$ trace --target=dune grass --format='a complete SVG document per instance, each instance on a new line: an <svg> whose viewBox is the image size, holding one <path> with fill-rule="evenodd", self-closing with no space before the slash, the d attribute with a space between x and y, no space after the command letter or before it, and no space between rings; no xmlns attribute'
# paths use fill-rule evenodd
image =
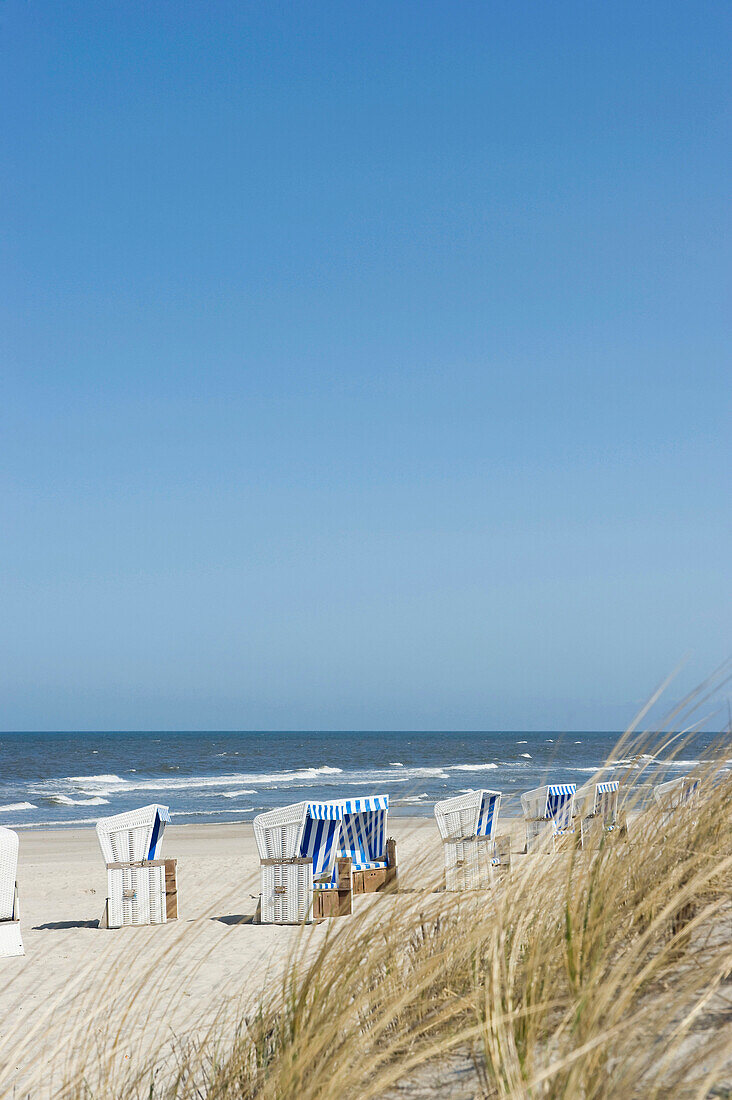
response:
<svg viewBox="0 0 732 1100"><path fill-rule="evenodd" d="M581 851L575 844L556 854L519 855L490 889L457 894L442 892L440 868L424 871L423 888L362 902L353 916L333 921L317 945L304 927L286 976L232 1026L231 1016L178 1046L177 1065L128 1067L121 1077L101 1064L110 1051L85 1052L59 1093L66 1100L114 1097L123 1100L335 1100L452 1095L449 1071L430 1092L430 1080L457 1054L473 1068L454 1096L567 1099L732 1097L732 784L729 771L730 741L727 735L702 766L699 801L666 820L647 794L645 763L660 751L670 760L683 749L684 739L638 737L631 730L617 747L614 759L636 757L620 793L629 828L599 835Z"/></svg>

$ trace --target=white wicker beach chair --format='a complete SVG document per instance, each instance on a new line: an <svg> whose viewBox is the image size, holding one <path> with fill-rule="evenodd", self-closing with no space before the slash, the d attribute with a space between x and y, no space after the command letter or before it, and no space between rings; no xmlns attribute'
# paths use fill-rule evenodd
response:
<svg viewBox="0 0 732 1100"><path fill-rule="evenodd" d="M540 850L556 850L557 842L576 833L577 828L574 807L576 792L576 784L548 784L527 792L521 796L522 807L526 828L526 849L528 853ZM580 818L579 823L580 842L582 842L582 823Z"/></svg>
<svg viewBox="0 0 732 1100"><path fill-rule="evenodd" d="M589 786L576 794L575 803L575 816L581 818L584 843L591 834L598 842L604 833L616 830L620 824L618 809L618 801L619 781L604 781Z"/></svg>
<svg viewBox="0 0 732 1100"><path fill-rule="evenodd" d="M698 776L689 775L676 778L654 786L654 798L657 805L662 810L662 825L666 826L676 812L681 809L691 809L697 805L700 793L700 780Z"/></svg>
<svg viewBox="0 0 732 1100"><path fill-rule="evenodd" d="M21 935L19 911L17 881L16 883L19 844L18 835L9 829L0 826L0 957L21 956L25 954Z"/></svg>
<svg viewBox="0 0 732 1100"><path fill-rule="evenodd" d="M343 814L342 804L337 802L317 803L305 801L256 815L253 824L260 860L261 885L260 918L263 923L298 923L327 916L350 912L350 864L348 860L336 861Z"/></svg>
<svg viewBox="0 0 732 1100"><path fill-rule="evenodd" d="M167 806L155 804L100 820L95 827L108 872L108 893L106 913L101 923L111 928L132 925L160 924L177 917L176 861L159 859L165 825L171 822Z"/></svg>
<svg viewBox="0 0 732 1100"><path fill-rule="evenodd" d="M347 858L351 860L352 888L354 894L377 892L395 884L397 872L396 851L396 842L388 837L386 832L389 802L389 795L374 795L355 799L339 800L337 804L342 808L343 814L338 851L338 858Z"/></svg>
<svg viewBox="0 0 732 1100"><path fill-rule="evenodd" d="M446 890L457 891L487 886L492 882L492 868L510 861L510 845L503 847L503 854L499 855L496 850L496 830L500 808L501 792L482 789L436 802L434 812L444 849Z"/></svg>

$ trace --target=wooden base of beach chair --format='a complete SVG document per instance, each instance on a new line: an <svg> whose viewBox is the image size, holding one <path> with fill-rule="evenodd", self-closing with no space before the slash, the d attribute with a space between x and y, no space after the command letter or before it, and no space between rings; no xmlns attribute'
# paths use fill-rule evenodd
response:
<svg viewBox="0 0 732 1100"><path fill-rule="evenodd" d="M385 889L387 871L386 867L353 872L353 894L356 895L379 892Z"/></svg>
<svg viewBox="0 0 732 1100"><path fill-rule="evenodd" d="M395 839L388 837L386 845L386 853L387 861L386 876L384 888L388 888L393 893L397 890L397 847Z"/></svg>
<svg viewBox="0 0 732 1100"><path fill-rule="evenodd" d="M177 859L165 859L165 882L166 904L166 917L167 921L175 920L178 916L177 879Z"/></svg>
<svg viewBox="0 0 732 1100"><path fill-rule="evenodd" d="M336 886L331 889L316 889L313 893L313 920L317 921L328 918L348 915L352 914L351 861L350 857L341 857L336 862Z"/></svg>
<svg viewBox="0 0 732 1100"><path fill-rule="evenodd" d="M387 888L392 892L396 890L397 876L397 862L396 841L392 838L388 838L386 845L386 866L353 872L352 877L354 895L374 893L385 891Z"/></svg>
<svg viewBox="0 0 732 1100"><path fill-rule="evenodd" d="M352 895L350 890L339 890L334 888L325 890L315 890L313 897L313 920L317 921L325 919L348 915L352 914Z"/></svg>
<svg viewBox="0 0 732 1100"><path fill-rule="evenodd" d="M17 957L25 955L20 926L18 892L16 884L14 895L13 914L10 920L0 920L0 957Z"/></svg>

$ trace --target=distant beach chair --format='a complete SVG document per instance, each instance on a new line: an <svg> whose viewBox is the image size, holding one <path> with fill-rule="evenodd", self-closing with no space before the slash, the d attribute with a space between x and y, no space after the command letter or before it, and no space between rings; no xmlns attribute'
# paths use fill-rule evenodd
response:
<svg viewBox="0 0 732 1100"><path fill-rule="evenodd" d="M386 834L389 800L389 795L376 795L339 801L343 814L337 856L342 859L350 859L352 891L354 895L365 893L379 892L395 886L397 874L396 842Z"/></svg>
<svg viewBox="0 0 732 1100"><path fill-rule="evenodd" d="M260 860L261 891L259 916L262 923L297 923L351 913L351 860L337 856L344 811L341 802L318 803L304 801L257 815L253 823Z"/></svg>
<svg viewBox="0 0 732 1100"><path fill-rule="evenodd" d="M435 803L434 814L443 843L446 890L459 891L484 887L491 884L494 867L510 867L510 837L495 838L501 799L501 792L481 789Z"/></svg>
<svg viewBox="0 0 732 1100"><path fill-rule="evenodd" d="M662 814L662 826L668 825L675 813L681 809L687 809L695 807L698 803L700 792L700 777L692 775L688 775L676 778L654 786L654 799Z"/></svg>
<svg viewBox="0 0 732 1100"><path fill-rule="evenodd" d="M25 954L21 936L17 880L16 882L19 841L17 833L7 828L0 827L0 957L22 956Z"/></svg>
<svg viewBox="0 0 732 1100"><path fill-rule="evenodd" d="M549 840L551 840L552 851L556 851L557 843L576 834L576 824L574 808L576 792L576 784L548 784L527 792L521 796L522 807L526 828L526 853L547 849ZM579 827L580 844L582 842L582 823L580 818Z"/></svg>
<svg viewBox="0 0 732 1100"><path fill-rule="evenodd" d="M120 814L98 821L96 831L108 871L108 898L100 927L116 928L121 926L160 924L177 918L177 860L158 858L165 827L171 820L167 806L153 804L136 810Z"/></svg>
<svg viewBox="0 0 732 1100"><path fill-rule="evenodd" d="M575 815L582 818L583 841L591 834L599 839L606 832L614 831L623 825L618 810L619 781L605 781L593 784L575 796ZM589 803L589 811L585 812Z"/></svg>

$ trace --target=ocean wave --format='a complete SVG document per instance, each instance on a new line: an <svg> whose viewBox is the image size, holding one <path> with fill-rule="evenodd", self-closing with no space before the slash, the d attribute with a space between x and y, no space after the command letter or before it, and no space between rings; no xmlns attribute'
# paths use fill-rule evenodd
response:
<svg viewBox="0 0 732 1100"><path fill-rule="evenodd" d="M109 800L99 796L94 796L84 799L76 800L62 794L50 796L47 801L54 804L65 806L84 806L105 805L109 805Z"/></svg>
<svg viewBox="0 0 732 1100"><path fill-rule="evenodd" d="M524 753L520 754L523 758L532 759L531 754L527 753Z"/></svg>
<svg viewBox="0 0 732 1100"><path fill-rule="evenodd" d="M13 828L43 828L47 827L54 828L62 828L71 827L79 825L96 825L100 818L96 817L93 818L62 820L51 820L17 823L14 824Z"/></svg>
<svg viewBox="0 0 732 1100"><path fill-rule="evenodd" d="M404 767L404 764L400 762L390 762L390 766L393 767Z"/></svg>
<svg viewBox="0 0 732 1100"><path fill-rule="evenodd" d="M229 791L223 792L222 796L225 798L230 799L256 794L258 792L253 789L243 789L241 790Z"/></svg>
<svg viewBox="0 0 732 1100"><path fill-rule="evenodd" d="M35 804L28 802L18 802L0 806L0 812L13 812L38 808Z"/></svg>
<svg viewBox="0 0 732 1100"><path fill-rule="evenodd" d="M95 785L102 784L106 785L112 783L125 783L126 781L116 774L97 774L94 775L66 777L60 781L78 784Z"/></svg>
<svg viewBox="0 0 732 1100"><path fill-rule="evenodd" d="M426 793L421 793L423 794L412 796L407 796L394 800L394 804L409 804L420 803L422 800L431 797Z"/></svg>
<svg viewBox="0 0 732 1100"><path fill-rule="evenodd" d="M124 779L116 775L79 776L56 780L47 780L39 786L39 792L57 794L59 785L72 784L84 794L100 796L138 791L174 791L201 788L249 785L255 786L289 784L301 781L316 783L324 777L342 774L343 768L329 766L320 766L279 772L230 774L214 776L202 775L176 778L172 777L163 777L156 779Z"/></svg>
<svg viewBox="0 0 732 1100"><path fill-rule="evenodd" d="M526 740L521 740L516 742L517 746L519 744L528 744L528 741Z"/></svg>
<svg viewBox="0 0 732 1100"><path fill-rule="evenodd" d="M494 763L487 763L483 764L466 764L446 766L445 771L476 771L493 770L498 768L498 765Z"/></svg>

